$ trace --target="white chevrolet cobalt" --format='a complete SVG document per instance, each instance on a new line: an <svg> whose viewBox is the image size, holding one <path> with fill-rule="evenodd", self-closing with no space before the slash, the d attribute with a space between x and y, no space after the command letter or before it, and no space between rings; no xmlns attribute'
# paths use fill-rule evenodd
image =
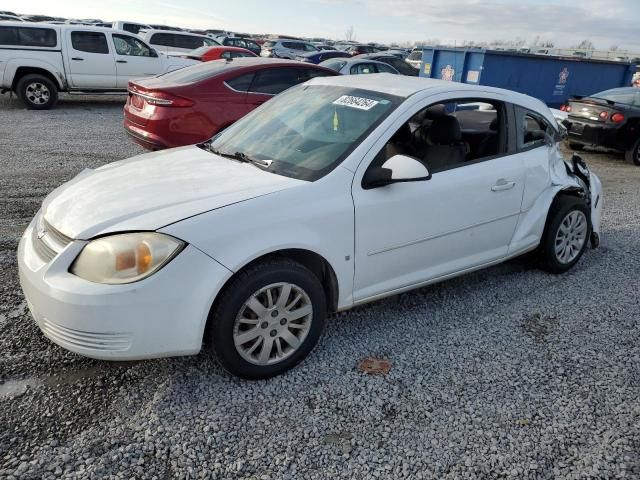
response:
<svg viewBox="0 0 640 480"><path fill-rule="evenodd" d="M44 334L62 347L93 358L119 360L195 354L207 343L226 370L244 378L266 378L288 370L307 356L320 337L327 314L492 265L536 249L542 266L557 274L572 268L590 244L597 247L602 206L601 183L579 158L563 159L557 146L562 134L550 110L537 99L505 90L388 74L316 78L274 98L204 144L150 153L83 172L50 194L20 240L18 256L21 283L31 312Z"/></svg>

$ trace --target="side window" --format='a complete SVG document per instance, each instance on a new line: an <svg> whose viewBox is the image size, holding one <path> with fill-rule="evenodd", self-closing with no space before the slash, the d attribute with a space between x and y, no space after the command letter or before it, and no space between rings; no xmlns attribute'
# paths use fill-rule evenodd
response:
<svg viewBox="0 0 640 480"><path fill-rule="evenodd" d="M220 58L226 59L228 60L232 58L232 53L234 52L229 51L225 51L225 52L221 54Z"/></svg>
<svg viewBox="0 0 640 480"><path fill-rule="evenodd" d="M351 67L350 72L352 74L372 74L377 72L375 65L370 63L361 63L355 65Z"/></svg>
<svg viewBox="0 0 640 480"><path fill-rule="evenodd" d="M72 47L76 50L91 53L104 54L108 54L109 52L108 46L105 34L100 32L81 32L77 31L75 32L71 32L71 39Z"/></svg>
<svg viewBox="0 0 640 480"><path fill-rule="evenodd" d="M244 52L237 52L233 51L235 52L230 52L231 56L231 58L242 58L252 56Z"/></svg>
<svg viewBox="0 0 640 480"><path fill-rule="evenodd" d="M45 47L55 47L57 43L56 33L53 29L38 28L0 27L0 44L3 45L26 46Z"/></svg>
<svg viewBox="0 0 640 480"><path fill-rule="evenodd" d="M483 99L457 99L432 105L419 111L398 129L375 158L373 165L380 166L391 157L399 154L411 156L423 162L431 173L435 173L463 166L468 163L486 160L505 154L507 150L507 118L505 105L501 102Z"/></svg>
<svg viewBox="0 0 640 480"><path fill-rule="evenodd" d="M256 75L256 78L251 87L251 91L255 93L259 93L275 95L299 83L299 76L297 68L270 68L259 71Z"/></svg>
<svg viewBox="0 0 640 480"><path fill-rule="evenodd" d="M129 23L124 23L122 29L126 31L134 34L138 34L142 27L142 25Z"/></svg>
<svg viewBox="0 0 640 480"><path fill-rule="evenodd" d="M164 33L157 33L152 35L149 41L150 43L163 46L177 46L176 35L172 34Z"/></svg>
<svg viewBox="0 0 640 480"><path fill-rule="evenodd" d="M519 107L517 107L518 128L517 137L518 149L528 149L535 148L553 143L556 138L556 131L546 119L535 113Z"/></svg>
<svg viewBox="0 0 640 480"><path fill-rule="evenodd" d="M392 73L394 74L398 72L388 65L384 63L380 63L375 65L378 72L379 73Z"/></svg>
<svg viewBox="0 0 640 480"><path fill-rule="evenodd" d="M315 69L304 69L304 73L303 74L305 77L303 81L305 81L312 78L318 77L322 77L331 76L332 74L323 70Z"/></svg>
<svg viewBox="0 0 640 480"><path fill-rule="evenodd" d="M233 89L240 92L248 92L254 77L254 73L247 74L241 75L231 79L226 80L226 84Z"/></svg>
<svg viewBox="0 0 640 480"><path fill-rule="evenodd" d="M119 34L113 34L112 36L116 52L118 55L137 56L151 57L151 52L147 45L138 39L132 37Z"/></svg>
<svg viewBox="0 0 640 480"><path fill-rule="evenodd" d="M291 49L295 49L296 48L294 43L292 42L282 42L282 46L285 48Z"/></svg>
<svg viewBox="0 0 640 480"><path fill-rule="evenodd" d="M319 50L311 44L304 44L304 50L308 52L311 52Z"/></svg>

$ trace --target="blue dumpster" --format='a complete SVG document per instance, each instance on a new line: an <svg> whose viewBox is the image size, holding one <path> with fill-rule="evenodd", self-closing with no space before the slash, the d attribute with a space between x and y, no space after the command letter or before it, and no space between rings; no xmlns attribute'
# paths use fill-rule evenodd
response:
<svg viewBox="0 0 640 480"><path fill-rule="evenodd" d="M565 103L571 95L588 95L611 88L631 85L632 77L636 70L636 66L629 63L589 59L573 58L474 48L452 48L424 47L420 76L430 78L503 88L523 93L538 98L553 108Z"/></svg>

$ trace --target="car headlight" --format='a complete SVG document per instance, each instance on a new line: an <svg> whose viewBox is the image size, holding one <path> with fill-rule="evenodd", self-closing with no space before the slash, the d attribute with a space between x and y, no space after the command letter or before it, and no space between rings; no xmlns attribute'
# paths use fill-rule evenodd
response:
<svg viewBox="0 0 640 480"><path fill-rule="evenodd" d="M70 271L75 275L89 281L104 284L121 284L135 282L147 277L157 271L179 253L184 246L184 242L170 236L153 232L138 232L136 233L116 234L100 238L89 242L82 250L72 265Z"/></svg>

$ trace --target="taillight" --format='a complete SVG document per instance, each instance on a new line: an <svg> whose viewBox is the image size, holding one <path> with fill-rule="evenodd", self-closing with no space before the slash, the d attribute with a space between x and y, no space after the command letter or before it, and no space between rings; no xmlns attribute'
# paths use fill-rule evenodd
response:
<svg viewBox="0 0 640 480"><path fill-rule="evenodd" d="M620 123L624 121L625 119L624 115L621 113L618 112L611 115L610 120L615 123Z"/></svg>
<svg viewBox="0 0 640 480"><path fill-rule="evenodd" d="M568 104L564 104L560 106L560 110L568 113L572 111L572 107Z"/></svg>
<svg viewBox="0 0 640 480"><path fill-rule="evenodd" d="M136 93L143 97L148 104L157 106L180 107L190 107L194 105L193 101L189 99L165 92L150 92L146 93Z"/></svg>
<svg viewBox="0 0 640 480"><path fill-rule="evenodd" d="M606 120L608 118L609 112L605 111L601 111L599 114L599 118L602 120Z"/></svg>

